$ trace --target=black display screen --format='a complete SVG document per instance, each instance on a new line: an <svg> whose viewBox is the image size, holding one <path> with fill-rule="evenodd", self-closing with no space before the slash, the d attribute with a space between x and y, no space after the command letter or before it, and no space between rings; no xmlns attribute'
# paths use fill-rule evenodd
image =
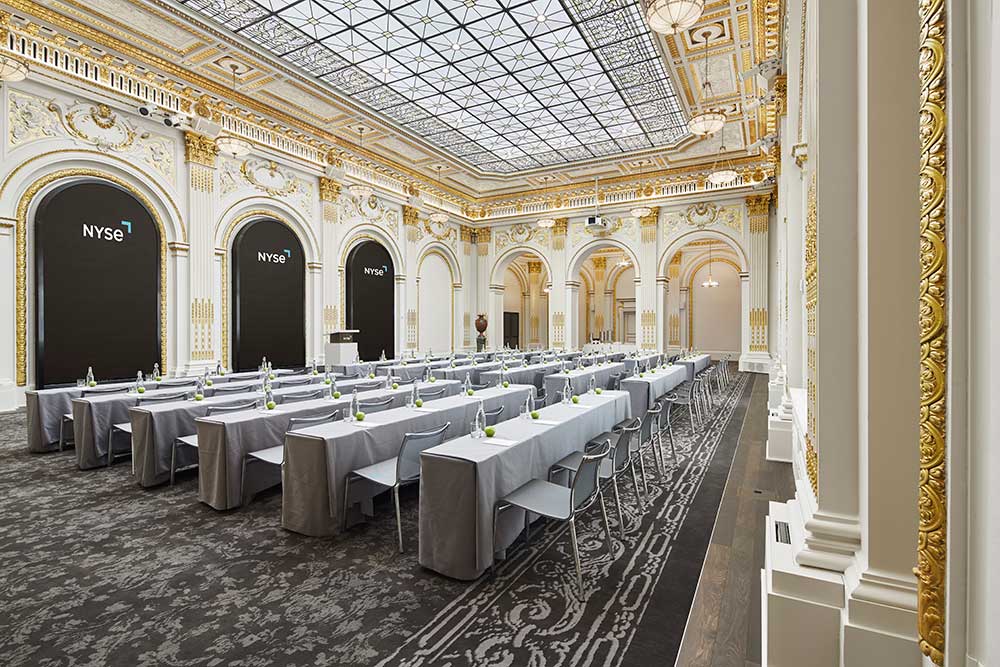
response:
<svg viewBox="0 0 1000 667"><path fill-rule="evenodd" d="M38 208L35 218L36 328L36 387L41 388L72 383L85 376L90 365L99 380L133 378L139 369L149 373L160 358L160 235L151 214L137 199L123 189L100 181L70 184L47 195Z"/></svg>
<svg viewBox="0 0 1000 667"><path fill-rule="evenodd" d="M377 360L384 351L387 358L394 358L394 266L388 251L377 242L365 241L353 249L348 257L346 265L346 328L360 330L357 336L359 357L365 361Z"/></svg>
<svg viewBox="0 0 1000 667"><path fill-rule="evenodd" d="M258 368L264 356L277 368L301 367L305 365L305 262L302 246L292 230L279 221L264 219L250 223L238 232L232 247L232 332L233 368L239 372Z"/></svg>

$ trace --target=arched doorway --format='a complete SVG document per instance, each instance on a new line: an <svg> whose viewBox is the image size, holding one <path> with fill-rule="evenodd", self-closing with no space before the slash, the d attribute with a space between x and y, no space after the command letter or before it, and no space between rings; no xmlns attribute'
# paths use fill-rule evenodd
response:
<svg viewBox="0 0 1000 667"><path fill-rule="evenodd" d="M567 334L567 345L580 347L594 340L631 346L650 347L649 331L642 331L640 296L637 284L640 274L636 256L633 249L613 239L595 239L576 251L568 266L566 282Z"/></svg>
<svg viewBox="0 0 1000 667"><path fill-rule="evenodd" d="M541 349L549 346L549 295L551 288L551 277L547 259L527 247L511 249L499 259L491 272L488 347L500 347L505 345L522 349Z"/></svg>
<svg viewBox="0 0 1000 667"><path fill-rule="evenodd" d="M161 358L161 276L160 233L150 211L130 193L114 184L98 181L68 183L45 196L35 213L36 333L36 388L72 383L84 375L89 365L100 379L121 379L133 377L138 370L150 370Z"/></svg>
<svg viewBox="0 0 1000 667"><path fill-rule="evenodd" d="M238 371L252 370L258 367L265 356L277 367L302 367L305 363L305 260L302 245L293 231L283 223L267 218L251 222L239 230L232 245L232 334L233 368Z"/></svg>
<svg viewBox="0 0 1000 667"><path fill-rule="evenodd" d="M394 282L394 265L388 250L378 242L365 240L351 250L345 264L345 318L347 329L358 329L358 351L362 360L376 360L384 352L387 358L394 358L394 321L395 305Z"/></svg>

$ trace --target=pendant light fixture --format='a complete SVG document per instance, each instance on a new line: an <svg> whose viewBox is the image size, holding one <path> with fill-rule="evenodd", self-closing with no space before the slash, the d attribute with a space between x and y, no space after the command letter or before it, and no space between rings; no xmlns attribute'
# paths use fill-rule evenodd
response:
<svg viewBox="0 0 1000 667"><path fill-rule="evenodd" d="M730 185L736 181L738 174L729 158L725 157L726 150L725 141L725 126L722 131L721 144L716 159L711 168L711 172L707 178L708 181L715 185L720 186Z"/></svg>
<svg viewBox="0 0 1000 667"><path fill-rule="evenodd" d="M711 35L710 31L706 31L701 34L705 44L704 68L701 99L701 110L689 119L688 128L691 133L698 136L709 136L721 130L725 126L726 116L721 110L713 108L707 106L708 100L715 97L713 88L708 73L708 56L709 40Z"/></svg>
<svg viewBox="0 0 1000 667"><path fill-rule="evenodd" d="M651 29L658 33L666 35L674 34L686 30L696 24L703 14L705 0L644 0L646 18Z"/></svg>
<svg viewBox="0 0 1000 667"><path fill-rule="evenodd" d="M219 152L234 158L242 157L247 155L252 151L252 146L249 141L237 135L227 132L219 135L216 139L215 143ZM232 76L232 88L234 95L237 91L237 74L238 64L233 61L230 65Z"/></svg>
<svg viewBox="0 0 1000 667"><path fill-rule="evenodd" d="M349 186L348 191L358 202L366 202L374 193L373 187L365 183L354 183ZM365 130L364 125L357 128L359 136L359 149L363 149L363 137Z"/></svg>
<svg viewBox="0 0 1000 667"><path fill-rule="evenodd" d="M706 281L702 282L702 286L707 288L711 288L718 287L719 283L713 278L712 271L712 243L709 247L708 277Z"/></svg>
<svg viewBox="0 0 1000 667"><path fill-rule="evenodd" d="M0 55L0 82L9 83L21 81L26 78L29 70L25 61L10 55Z"/></svg>
<svg viewBox="0 0 1000 667"><path fill-rule="evenodd" d="M640 205L630 209L630 216L639 220L640 220L652 214L652 209L647 206ZM642 167L645 161L640 161L640 173L639 196L640 198L644 196L643 192L644 188Z"/></svg>
<svg viewBox="0 0 1000 667"><path fill-rule="evenodd" d="M443 224L448 222L449 218L448 214L442 211L432 213L429 217L430 221L435 224ZM440 192L441 189L440 176L442 168L442 165L436 165L437 177L437 185Z"/></svg>

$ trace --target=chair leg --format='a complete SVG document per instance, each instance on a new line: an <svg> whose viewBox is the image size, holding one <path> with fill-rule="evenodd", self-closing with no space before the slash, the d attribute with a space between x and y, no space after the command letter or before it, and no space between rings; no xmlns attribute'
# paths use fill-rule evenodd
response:
<svg viewBox="0 0 1000 667"><path fill-rule="evenodd" d="M637 477L635 462L633 461L630 465L631 473L633 481L634 488L636 496L641 512L645 512L645 507L644 502L640 493L638 482L638 475Z"/></svg>
<svg viewBox="0 0 1000 667"><path fill-rule="evenodd" d="M616 507L619 515L620 534L623 541L624 541L625 537L624 525L625 521L624 515L620 499L620 495L617 480L617 476L612 476L612 483L614 494Z"/></svg>
<svg viewBox="0 0 1000 667"><path fill-rule="evenodd" d="M65 429L66 423L65 419L61 419L58 449L60 452L64 451L65 439Z"/></svg>
<svg viewBox="0 0 1000 667"><path fill-rule="evenodd" d="M113 445L114 427L109 431L108 442L107 463L107 467L111 467L113 460Z"/></svg>
<svg viewBox="0 0 1000 667"><path fill-rule="evenodd" d="M569 520L572 546L577 581L581 597L583 593L582 572L581 568L575 521L575 517L571 517Z"/></svg>
<svg viewBox="0 0 1000 667"><path fill-rule="evenodd" d="M169 485L173 486L175 481L176 463L176 458L177 442L175 439L172 444L171 451L170 472L169 481ZM242 497L242 487L241 489L241 499ZM242 486L242 480L241 483Z"/></svg>
<svg viewBox="0 0 1000 667"><path fill-rule="evenodd" d="M344 501L342 511L342 531L347 531L347 516L349 505L349 491L351 479L350 473L345 479Z"/></svg>
<svg viewBox="0 0 1000 667"><path fill-rule="evenodd" d="M399 498L399 486L397 485L393 487L393 496L395 508L399 548L400 554L404 553L402 528L401 523L401 518Z"/></svg>
<svg viewBox="0 0 1000 667"><path fill-rule="evenodd" d="M246 470L247 468L248 457L244 453L242 464L240 483L240 498L241 506L245 506L248 502L245 491Z"/></svg>
<svg viewBox="0 0 1000 667"><path fill-rule="evenodd" d="M526 547L530 546L531 542L531 536L530 513L526 510L524 510L524 523L525 545Z"/></svg>
<svg viewBox="0 0 1000 667"><path fill-rule="evenodd" d="M679 466L678 465L678 461L672 428L668 423L668 436L672 455L675 467Z"/></svg>
<svg viewBox="0 0 1000 667"><path fill-rule="evenodd" d="M598 493L599 502L605 527L608 541L608 550L610 555L614 558L613 540L603 495L603 493L599 488Z"/></svg>
<svg viewBox="0 0 1000 667"><path fill-rule="evenodd" d="M641 450L640 450L638 458L644 493L645 493L646 497L649 497L648 485L647 480L643 454Z"/></svg>

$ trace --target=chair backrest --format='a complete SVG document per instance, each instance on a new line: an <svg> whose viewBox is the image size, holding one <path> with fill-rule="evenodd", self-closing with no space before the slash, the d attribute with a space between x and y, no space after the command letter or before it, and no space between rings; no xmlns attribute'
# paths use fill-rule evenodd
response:
<svg viewBox="0 0 1000 667"><path fill-rule="evenodd" d="M420 457L422 452L427 449L441 444L444 440L445 433L450 426L450 422L446 422L444 425L427 431L404 434L397 459L397 481L403 482L418 479L420 475Z"/></svg>
<svg viewBox="0 0 1000 667"><path fill-rule="evenodd" d="M212 406L208 407L207 414L209 417L215 414L228 413L256 408L256 400L236 404L223 406Z"/></svg>
<svg viewBox="0 0 1000 667"><path fill-rule="evenodd" d="M489 388L489 384L470 384L470 387L474 390L481 390Z"/></svg>
<svg viewBox="0 0 1000 667"><path fill-rule="evenodd" d="M406 379L399 377L393 377L393 382L401 386L406 385L413 384L416 380L416 378L412 378Z"/></svg>
<svg viewBox="0 0 1000 667"><path fill-rule="evenodd" d="M532 404L532 410L538 410L545 407L546 403L546 398L543 394L543 396L533 399Z"/></svg>
<svg viewBox="0 0 1000 667"><path fill-rule="evenodd" d="M573 481L571 495L572 510L576 511L589 505L598 490L598 475L601 462L608 454L610 450L610 443L606 440L599 448L583 456Z"/></svg>
<svg viewBox="0 0 1000 667"><path fill-rule="evenodd" d="M695 392L697 388L698 379L696 378L691 382L689 383L687 389L688 399L693 400L695 396Z"/></svg>
<svg viewBox="0 0 1000 667"><path fill-rule="evenodd" d="M609 375L607 384L605 389L612 390L616 390L620 388L620 382L622 377L622 373L613 373Z"/></svg>
<svg viewBox="0 0 1000 667"><path fill-rule="evenodd" d="M194 385L198 382L198 378L183 378L167 380L163 380L158 384L162 387L176 387Z"/></svg>
<svg viewBox="0 0 1000 667"><path fill-rule="evenodd" d="M541 389L544 387L544 379L547 374L543 371L536 371L534 374L533 383L536 388Z"/></svg>
<svg viewBox="0 0 1000 667"><path fill-rule="evenodd" d="M355 373L347 374L339 375L341 374L334 374L333 377L338 381L348 380L352 379L356 379L361 377L361 373L356 371Z"/></svg>
<svg viewBox="0 0 1000 667"><path fill-rule="evenodd" d="M125 393L129 390L129 386L116 387L100 387L83 389L80 396L84 397L91 395L108 395L120 393Z"/></svg>
<svg viewBox="0 0 1000 667"><path fill-rule="evenodd" d="M360 411L368 413L376 413L388 409L393 402L394 398L390 396L383 399L374 400L365 402L359 401L358 406Z"/></svg>
<svg viewBox="0 0 1000 667"><path fill-rule="evenodd" d="M281 397L283 403L290 403L298 401L310 400L321 397L326 390L322 387L317 389L293 394L285 394Z"/></svg>
<svg viewBox="0 0 1000 667"><path fill-rule="evenodd" d="M486 420L486 426L494 426L499 420L500 415L504 412L504 406L501 405L500 407L493 411L485 411L484 413Z"/></svg>
<svg viewBox="0 0 1000 667"><path fill-rule="evenodd" d="M187 392L178 392L176 393L164 394L160 393L151 395L143 395L137 399L137 405L148 403L166 402L171 401L184 400L190 394Z"/></svg>
<svg viewBox="0 0 1000 667"><path fill-rule="evenodd" d="M242 385L228 386L223 384L213 388L216 395L223 394L236 394L250 391L254 389L254 385Z"/></svg>
<svg viewBox="0 0 1000 667"><path fill-rule="evenodd" d="M640 432L640 444L644 444L648 442L651 436L654 423L658 424L661 408L661 404L657 400L652 408L648 409L642 418Z"/></svg>
<svg viewBox="0 0 1000 667"><path fill-rule="evenodd" d="M418 388L418 394L421 399L428 398L436 398L441 396L446 392L446 387L442 386L434 389L422 389Z"/></svg>
<svg viewBox="0 0 1000 667"><path fill-rule="evenodd" d="M339 419L341 415L340 409L331 413L314 417L295 417L290 419L286 431L288 433L298 429L333 422Z"/></svg>
<svg viewBox="0 0 1000 667"><path fill-rule="evenodd" d="M312 383L312 378L306 377L305 378L291 379L286 380L282 381L282 386L294 386L307 385Z"/></svg>
<svg viewBox="0 0 1000 667"><path fill-rule="evenodd" d="M384 382L378 380L366 383L359 383L354 386L360 391L365 391L384 387Z"/></svg>
<svg viewBox="0 0 1000 667"><path fill-rule="evenodd" d="M614 447L613 456L613 469L616 474L620 472L626 468L629 460L632 449L632 441L635 440L640 429L641 419L635 418L626 426L621 431Z"/></svg>

